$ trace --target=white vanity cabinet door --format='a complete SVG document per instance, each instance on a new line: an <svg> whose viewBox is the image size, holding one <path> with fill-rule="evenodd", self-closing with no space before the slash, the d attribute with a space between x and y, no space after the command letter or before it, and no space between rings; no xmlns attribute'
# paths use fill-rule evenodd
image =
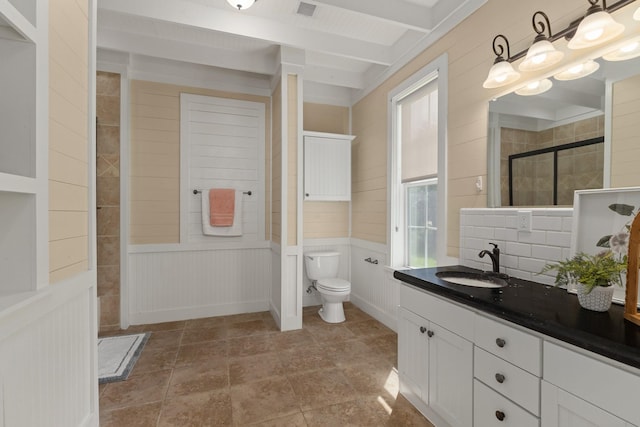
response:
<svg viewBox="0 0 640 427"><path fill-rule="evenodd" d="M398 319L398 365L400 377L402 393L411 400L409 395L413 395L425 403L428 403L428 385L429 375L428 371L429 367L428 362L429 353L427 336L427 332L429 325L428 321L410 311L400 307Z"/></svg>
<svg viewBox="0 0 640 427"><path fill-rule="evenodd" d="M425 413L429 418L438 417L436 423L444 422L453 427L471 427L473 414L472 409L473 379L473 344L465 339L430 321L400 306L398 331L400 390L415 406L418 400L425 405Z"/></svg>
<svg viewBox="0 0 640 427"><path fill-rule="evenodd" d="M351 142L353 136L315 133L305 133L304 138L304 200L311 201L349 201L351 197Z"/></svg>
<svg viewBox="0 0 640 427"><path fill-rule="evenodd" d="M541 427L631 427L630 424L599 408L543 380L542 385L542 423Z"/></svg>
<svg viewBox="0 0 640 427"><path fill-rule="evenodd" d="M473 344L461 337L431 322L428 329L429 351L429 405L446 421L452 426L472 426L473 413L472 409L473 379Z"/></svg>

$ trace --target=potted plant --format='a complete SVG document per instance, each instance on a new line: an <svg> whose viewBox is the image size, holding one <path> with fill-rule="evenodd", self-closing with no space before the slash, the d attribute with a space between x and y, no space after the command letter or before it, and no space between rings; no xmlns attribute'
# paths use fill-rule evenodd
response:
<svg viewBox="0 0 640 427"><path fill-rule="evenodd" d="M614 289L614 285L623 286L622 274L626 272L627 264L627 255L619 256L611 250L607 250L595 255L591 255L584 253L578 253L572 258L552 264L547 264L540 273L556 270L557 274L555 281L557 286L567 285L571 282L575 281L580 305L585 308L596 311L607 311L611 304Z"/></svg>

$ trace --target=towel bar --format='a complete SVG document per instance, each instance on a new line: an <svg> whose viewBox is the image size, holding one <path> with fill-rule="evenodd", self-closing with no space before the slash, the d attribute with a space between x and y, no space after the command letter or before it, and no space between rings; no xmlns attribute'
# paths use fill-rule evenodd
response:
<svg viewBox="0 0 640 427"><path fill-rule="evenodd" d="M202 190L194 189L193 192L194 195L200 193L202 193ZM242 193L247 195L251 196L252 195L252 191L246 191Z"/></svg>

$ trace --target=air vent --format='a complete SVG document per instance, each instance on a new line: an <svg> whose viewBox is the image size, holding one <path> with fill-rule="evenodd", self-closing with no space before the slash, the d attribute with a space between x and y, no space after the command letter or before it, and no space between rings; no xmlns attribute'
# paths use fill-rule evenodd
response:
<svg viewBox="0 0 640 427"><path fill-rule="evenodd" d="M316 5L304 2L300 2L297 10L297 14L303 15L305 16L312 17L315 11L316 7Z"/></svg>

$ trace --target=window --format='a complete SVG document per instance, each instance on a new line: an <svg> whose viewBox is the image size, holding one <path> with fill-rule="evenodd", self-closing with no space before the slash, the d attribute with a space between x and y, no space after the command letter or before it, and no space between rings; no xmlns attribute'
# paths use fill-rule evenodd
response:
<svg viewBox="0 0 640 427"><path fill-rule="evenodd" d="M441 112L446 110L446 62L446 55L410 78L390 94L391 164L390 182L391 196L390 226L391 265L415 268L430 267L444 263L446 256L446 193L445 188L446 142L445 138L446 118Z"/></svg>

